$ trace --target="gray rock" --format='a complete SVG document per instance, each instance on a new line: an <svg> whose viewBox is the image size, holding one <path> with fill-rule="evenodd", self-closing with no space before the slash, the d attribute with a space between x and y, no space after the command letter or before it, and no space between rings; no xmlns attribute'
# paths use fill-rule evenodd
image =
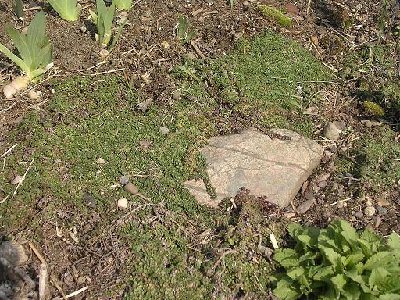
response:
<svg viewBox="0 0 400 300"><path fill-rule="evenodd" d="M334 141L338 140L342 131L345 127L344 123L335 121L336 122L332 122L328 123L324 130L324 136L328 139Z"/></svg>
<svg viewBox="0 0 400 300"><path fill-rule="evenodd" d="M8 263L9 263L13 266L17 266L25 264L27 262L28 258L24 250L23 246L13 241L5 241L0 244L0 258L2 258L6 259Z"/></svg>
<svg viewBox="0 0 400 300"><path fill-rule="evenodd" d="M276 129L271 131L271 136L263 134L253 129L249 129L240 134L236 134L211 138L208 145L202 151L207 163L207 172L211 185L215 188L216 198L212 199L208 194L203 182L194 180L188 181L184 184L200 203L216 207L222 199L235 196L241 187L246 187L254 196L266 196L267 200L282 207L287 206L299 190L304 182L319 164L322 156L322 147L315 142L289 130Z"/></svg>

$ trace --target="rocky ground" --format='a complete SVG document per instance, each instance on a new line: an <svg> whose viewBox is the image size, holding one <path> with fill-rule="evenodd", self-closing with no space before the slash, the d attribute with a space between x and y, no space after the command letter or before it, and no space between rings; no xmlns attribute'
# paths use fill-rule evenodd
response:
<svg viewBox="0 0 400 300"><path fill-rule="evenodd" d="M100 49L94 41L94 27L86 20L92 1L81 1L83 12L79 23L65 23L45 3L34 1L23 2L26 12L24 21L17 21L12 13L12 0L0 3L0 41L11 48L3 26L10 23L20 29L24 28L38 9L43 8L48 12L48 33L54 48L54 66L33 89L42 93L40 97L29 97L29 90L12 99L0 101L0 151L3 164L0 186L0 216L2 249L9 246L7 240L18 240L17 251L25 259L2 265L8 275L0 289L0 296L13 293L36 298L40 279L47 273L47 293L53 297L63 297L77 292L80 299L158 298L213 297L260 298L270 296L264 280L269 271L268 255L257 250L271 232L283 237L285 223L292 221L323 226L336 218L346 219L358 228L370 226L385 236L393 230L400 232L399 162L400 154L399 136L398 33L399 8L396 1L240 1L233 1L232 7L225 1L137 1L128 16L129 22L117 46L105 60L100 57ZM256 199L243 190L233 202L221 203L219 212L197 205L182 185L185 180L203 178L202 160L197 152L211 136L241 132L251 126L267 134L272 126L289 128L317 141L322 147L321 164L301 186L300 191L287 208L279 209L261 197ZM293 19L291 26L285 28L279 20L261 14L258 4L271 5L280 9ZM5 83L18 72L11 62L0 57L0 84ZM185 33L195 33L187 43L176 35L181 15L187 16L190 24ZM308 53L274 36L261 37L266 30L277 32L303 46ZM273 100L267 106L257 102L261 96ZM294 68L284 65L285 60L290 61ZM193 287L189 296L187 286Z"/></svg>

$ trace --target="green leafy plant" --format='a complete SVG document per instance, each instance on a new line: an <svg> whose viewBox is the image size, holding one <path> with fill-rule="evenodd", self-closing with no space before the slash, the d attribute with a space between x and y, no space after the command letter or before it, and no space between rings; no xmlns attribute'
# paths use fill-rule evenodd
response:
<svg viewBox="0 0 400 300"><path fill-rule="evenodd" d="M129 10L131 9L133 0L114 0L115 5L118 10Z"/></svg>
<svg viewBox="0 0 400 300"><path fill-rule="evenodd" d="M99 42L102 47L105 48L109 47L109 49L113 48L116 44L121 34L123 27L127 22L126 18L121 19L119 27L113 37L113 21L116 7L114 3L107 7L103 0L96 0L97 14L91 11L91 17L97 28L97 33L96 38Z"/></svg>
<svg viewBox="0 0 400 300"><path fill-rule="evenodd" d="M177 36L180 41L185 44L188 43L190 43L191 40L194 36L194 32L190 31L189 28L189 22L187 17L185 16L180 16L177 30Z"/></svg>
<svg viewBox="0 0 400 300"><path fill-rule="evenodd" d="M279 299L297 299L304 295L308 299L370 299L393 300L400 299L400 238L398 234L394 233L389 236L386 242L372 231L367 229L359 234L347 221L334 221L325 229L320 229L309 227L303 227L298 224L291 224L288 228L289 234L296 242L295 248L278 249L273 258L285 269L286 273L277 276L277 286L273 292Z"/></svg>
<svg viewBox="0 0 400 300"><path fill-rule="evenodd" d="M81 8L79 4L78 5L77 0L48 0L48 1L55 11L59 14L62 19L69 21L74 21L78 20L80 13Z"/></svg>
<svg viewBox="0 0 400 300"><path fill-rule="evenodd" d="M6 32L10 37L18 51L19 56L16 55L3 45L0 42L0 51L17 65L28 78L30 81L47 71L47 67L52 61L52 47L45 32L46 28L46 21L44 12L39 12L34 18L30 24L26 33L22 33L10 26L6 26Z"/></svg>

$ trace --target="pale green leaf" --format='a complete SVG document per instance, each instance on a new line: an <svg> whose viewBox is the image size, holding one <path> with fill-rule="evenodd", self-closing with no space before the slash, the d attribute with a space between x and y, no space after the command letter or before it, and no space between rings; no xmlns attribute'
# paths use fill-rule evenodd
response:
<svg viewBox="0 0 400 300"><path fill-rule="evenodd" d="M76 0L48 0L48 1L55 11L59 14L62 19L69 21L74 21L78 20L80 13L80 7Z"/></svg>
<svg viewBox="0 0 400 300"><path fill-rule="evenodd" d="M298 299L301 295L294 287L293 282L285 279L280 279L282 280L278 281L277 287L273 290L274 295L280 299L281 300L294 300Z"/></svg>
<svg viewBox="0 0 400 300"><path fill-rule="evenodd" d="M393 232L388 238L388 239L387 243L389 247L393 249L400 250L400 237L397 233Z"/></svg>
<svg viewBox="0 0 400 300"><path fill-rule="evenodd" d="M114 0L115 5L118 10L130 10L132 6L133 0Z"/></svg>

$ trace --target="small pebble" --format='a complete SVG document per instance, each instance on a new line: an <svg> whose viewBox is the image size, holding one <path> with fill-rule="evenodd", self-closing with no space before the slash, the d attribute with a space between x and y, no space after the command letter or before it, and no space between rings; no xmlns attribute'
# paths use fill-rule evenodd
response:
<svg viewBox="0 0 400 300"><path fill-rule="evenodd" d="M160 127L160 133L164 135L167 135L170 131L168 128L163 126L164 127Z"/></svg>
<svg viewBox="0 0 400 300"><path fill-rule="evenodd" d="M34 100L38 99L41 95L41 91L30 90L28 94L29 98L33 100Z"/></svg>
<svg viewBox="0 0 400 300"><path fill-rule="evenodd" d="M173 99L176 100L180 100L181 96L181 91L179 90L175 90L172 95Z"/></svg>
<svg viewBox="0 0 400 300"><path fill-rule="evenodd" d="M21 183L23 179L23 177L19 175L18 175L12 180L11 184L16 185Z"/></svg>
<svg viewBox="0 0 400 300"><path fill-rule="evenodd" d="M85 191L83 198L87 206L92 208L96 208L96 200L90 193L86 192Z"/></svg>
<svg viewBox="0 0 400 300"><path fill-rule="evenodd" d="M376 199L378 200L376 201L378 205L383 207L384 206L389 206L390 204L390 202L385 198L378 198L380 199Z"/></svg>
<svg viewBox="0 0 400 300"><path fill-rule="evenodd" d="M81 25L80 30L82 33L86 33L87 31L87 27L86 26L82 26Z"/></svg>
<svg viewBox="0 0 400 300"><path fill-rule="evenodd" d="M379 206L377 206L377 210L380 215L384 215L387 214L388 210L386 208Z"/></svg>
<svg viewBox="0 0 400 300"><path fill-rule="evenodd" d="M102 158L98 158L97 160L97 164L104 164L107 162Z"/></svg>
<svg viewBox="0 0 400 300"><path fill-rule="evenodd" d="M362 219L363 218L363 214L362 211L358 211L353 215L358 219Z"/></svg>
<svg viewBox="0 0 400 300"><path fill-rule="evenodd" d="M371 217L376 213L376 209L372 206L367 206L364 211L365 215L369 217Z"/></svg>
<svg viewBox="0 0 400 300"><path fill-rule="evenodd" d="M129 182L125 185L124 184L124 189L128 192L134 195L138 194L139 192L137 187L133 184Z"/></svg>
<svg viewBox="0 0 400 300"><path fill-rule="evenodd" d="M122 198L120 199L119 199L117 204L119 208L123 209L127 209L128 207L128 200L126 198Z"/></svg>
<svg viewBox="0 0 400 300"><path fill-rule="evenodd" d="M120 184L124 186L129 183L129 176L125 175L123 176L121 176L119 180Z"/></svg>
<svg viewBox="0 0 400 300"><path fill-rule="evenodd" d="M315 199L313 198L304 202L300 205L297 208L297 212L301 214L303 214L307 212L315 203Z"/></svg>
<svg viewBox="0 0 400 300"><path fill-rule="evenodd" d="M328 139L334 141L338 140L342 131L343 130L339 128L338 124L335 123L337 122L331 122L325 127L324 132L324 136Z"/></svg>

